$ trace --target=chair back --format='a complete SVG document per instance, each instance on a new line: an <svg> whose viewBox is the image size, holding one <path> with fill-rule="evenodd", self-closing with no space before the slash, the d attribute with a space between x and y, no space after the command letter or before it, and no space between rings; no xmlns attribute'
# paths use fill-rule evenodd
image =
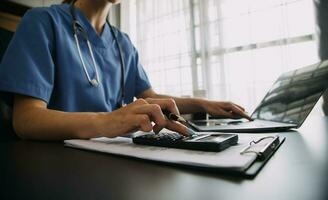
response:
<svg viewBox="0 0 328 200"><path fill-rule="evenodd" d="M12 109L4 100L5 95L6 97L6 93L1 92L0 95L0 140L7 138L15 138L16 136L14 132L13 126L12 123ZM10 41L12 38L14 33L10 31L0 28L0 63L8 46Z"/></svg>

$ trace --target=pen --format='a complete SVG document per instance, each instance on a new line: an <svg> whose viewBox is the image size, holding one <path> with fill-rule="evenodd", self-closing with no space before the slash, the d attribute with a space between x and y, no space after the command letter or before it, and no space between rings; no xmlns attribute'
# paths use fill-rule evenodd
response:
<svg viewBox="0 0 328 200"><path fill-rule="evenodd" d="M184 123L188 123L187 122L184 118L180 116L170 112L167 110L162 110L163 114L170 120L176 121Z"/></svg>
<svg viewBox="0 0 328 200"><path fill-rule="evenodd" d="M182 116L174 114L167 110L162 110L163 113L168 119L173 121L177 121L181 123L187 127L187 132L189 135L190 136L197 134L191 129L189 124L187 120L185 120Z"/></svg>

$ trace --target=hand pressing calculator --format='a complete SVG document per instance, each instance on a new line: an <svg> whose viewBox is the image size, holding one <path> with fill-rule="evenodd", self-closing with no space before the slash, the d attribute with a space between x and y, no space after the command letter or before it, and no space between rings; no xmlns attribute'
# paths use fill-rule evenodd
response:
<svg viewBox="0 0 328 200"><path fill-rule="evenodd" d="M153 146L167 147L196 150L207 151L218 152L223 150L233 145L237 144L238 140L238 135L234 134L195 134L191 136L185 137L177 133L171 132L161 132L157 134L151 133L139 136L133 138L133 142L136 144L148 145Z"/></svg>

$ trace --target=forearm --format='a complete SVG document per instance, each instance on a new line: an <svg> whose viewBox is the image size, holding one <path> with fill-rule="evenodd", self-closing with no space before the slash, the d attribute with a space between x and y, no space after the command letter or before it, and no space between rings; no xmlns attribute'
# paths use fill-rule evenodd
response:
<svg viewBox="0 0 328 200"><path fill-rule="evenodd" d="M213 116L216 116L232 118L238 118L242 117L251 120L251 119L246 112L245 114L245 109L242 107L238 105L231 102L227 102L213 101L197 98L185 98L175 97L167 95L158 94L151 88L138 95L138 98L154 98L152 99L161 98L173 98L181 114L188 114L200 112L205 112Z"/></svg>
<svg viewBox="0 0 328 200"><path fill-rule="evenodd" d="M176 97L167 95L157 94L152 94L154 95L150 98L172 98L174 99L179 110L181 114L188 114L200 112L205 112L203 105L204 104L204 100L199 98L188 98Z"/></svg>
<svg viewBox="0 0 328 200"><path fill-rule="evenodd" d="M177 113L175 101L160 99L162 100L153 100L149 103L143 99L137 100L121 108L111 112L65 112L48 109L46 102L35 98L21 95L16 95L14 100L13 119L14 128L18 136L24 139L43 140L60 140L76 138L87 139L97 137L115 137L139 130L147 132L153 130L158 131L165 127L171 130L187 136L187 128L179 123L175 123L165 118L160 109L168 109L170 112Z"/></svg>
<svg viewBox="0 0 328 200"><path fill-rule="evenodd" d="M100 122L101 113L73 113L57 111L43 108L33 108L17 113L14 117L14 127L16 132L20 137L24 139L43 140L60 140L76 138L89 138L102 136L100 134L99 126L96 124Z"/></svg>

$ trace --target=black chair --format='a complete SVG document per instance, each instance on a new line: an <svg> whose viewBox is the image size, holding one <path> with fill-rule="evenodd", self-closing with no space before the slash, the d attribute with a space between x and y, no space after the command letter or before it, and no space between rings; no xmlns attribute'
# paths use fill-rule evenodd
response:
<svg viewBox="0 0 328 200"><path fill-rule="evenodd" d="M314 0L317 13L317 22L319 33L319 56L321 60L325 60L328 59L328 1L324 0ZM323 106L323 110L326 116L328 116L328 90L324 93L323 97L324 101Z"/></svg>
<svg viewBox="0 0 328 200"><path fill-rule="evenodd" d="M8 94L2 92L1 94L0 92L0 140L12 139L16 139L17 137L14 131L12 124L12 109L4 100L4 99L7 95ZM0 63L10 41L14 33L1 28L0 29Z"/></svg>
<svg viewBox="0 0 328 200"><path fill-rule="evenodd" d="M12 96L3 92L0 92L0 140L4 139L5 138L17 138L12 125L12 105L6 104L11 101L7 98ZM0 6L0 12L5 13L16 16L21 17L28 11L31 7L10 1L2 1L0 0L1 1ZM12 38L14 34L14 32L10 31L0 28L0 64L8 45Z"/></svg>

